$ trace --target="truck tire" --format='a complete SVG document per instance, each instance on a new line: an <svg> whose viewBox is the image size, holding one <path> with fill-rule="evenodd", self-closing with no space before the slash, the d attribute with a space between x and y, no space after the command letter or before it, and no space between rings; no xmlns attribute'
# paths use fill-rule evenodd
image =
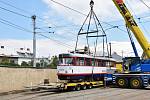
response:
<svg viewBox="0 0 150 100"><path fill-rule="evenodd" d="M92 88L92 84L90 84L86 86L88 87L86 88L91 89Z"/></svg>
<svg viewBox="0 0 150 100"><path fill-rule="evenodd" d="M87 85L85 83L82 87L83 90L86 90L87 89Z"/></svg>
<svg viewBox="0 0 150 100"><path fill-rule="evenodd" d="M130 81L130 87L136 89L143 88L142 81L140 78L131 78Z"/></svg>
<svg viewBox="0 0 150 100"><path fill-rule="evenodd" d="M76 90L75 86L71 86L73 87L69 87L69 90L74 91Z"/></svg>
<svg viewBox="0 0 150 100"><path fill-rule="evenodd" d="M77 85L76 88L77 91L80 91L81 87L81 85Z"/></svg>
<svg viewBox="0 0 150 100"><path fill-rule="evenodd" d="M128 79L127 78L119 77L116 79L116 85L121 88L127 88L128 86Z"/></svg>

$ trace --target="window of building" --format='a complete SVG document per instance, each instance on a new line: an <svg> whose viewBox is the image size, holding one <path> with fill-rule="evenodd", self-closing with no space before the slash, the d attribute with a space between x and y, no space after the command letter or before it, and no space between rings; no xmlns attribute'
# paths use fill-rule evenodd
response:
<svg viewBox="0 0 150 100"><path fill-rule="evenodd" d="M4 49L4 46L1 46L1 49Z"/></svg>

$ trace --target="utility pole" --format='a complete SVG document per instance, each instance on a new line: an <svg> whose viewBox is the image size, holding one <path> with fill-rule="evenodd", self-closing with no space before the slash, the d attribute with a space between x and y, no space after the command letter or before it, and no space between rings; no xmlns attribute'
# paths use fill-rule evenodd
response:
<svg viewBox="0 0 150 100"><path fill-rule="evenodd" d="M109 43L110 51L110 56L109 56L111 59L112 55L112 50L111 46L112 48L111 43Z"/></svg>
<svg viewBox="0 0 150 100"><path fill-rule="evenodd" d="M34 15L30 18L32 18L33 24L33 67L36 67L36 24L35 19L36 21L36 16Z"/></svg>

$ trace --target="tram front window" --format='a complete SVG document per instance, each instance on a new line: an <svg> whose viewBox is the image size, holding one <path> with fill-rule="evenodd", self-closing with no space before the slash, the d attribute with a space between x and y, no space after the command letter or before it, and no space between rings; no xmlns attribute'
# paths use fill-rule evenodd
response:
<svg viewBox="0 0 150 100"><path fill-rule="evenodd" d="M59 63L61 65L72 65L73 63L73 58L60 58Z"/></svg>

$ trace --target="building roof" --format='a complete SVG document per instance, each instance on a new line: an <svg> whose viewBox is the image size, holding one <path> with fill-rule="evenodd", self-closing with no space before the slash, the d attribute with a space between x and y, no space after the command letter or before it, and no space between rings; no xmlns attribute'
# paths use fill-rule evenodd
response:
<svg viewBox="0 0 150 100"><path fill-rule="evenodd" d="M124 62L122 60L122 56L118 55L115 51L112 55L112 59L113 58L118 62Z"/></svg>
<svg viewBox="0 0 150 100"><path fill-rule="evenodd" d="M32 58L33 54L32 52L31 54L30 48L21 48L23 47L18 48L14 49L16 48L9 47L6 45L0 45L0 56L14 57L23 58Z"/></svg>

